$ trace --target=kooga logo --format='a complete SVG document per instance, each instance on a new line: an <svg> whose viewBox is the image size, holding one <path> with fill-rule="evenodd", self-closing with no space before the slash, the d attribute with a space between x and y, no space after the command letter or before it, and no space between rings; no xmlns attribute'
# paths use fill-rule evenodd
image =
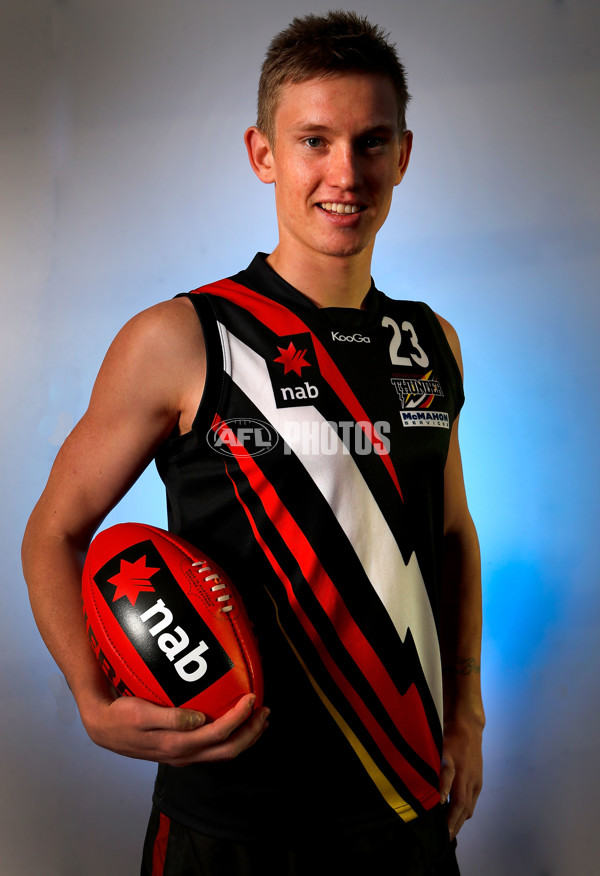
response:
<svg viewBox="0 0 600 876"><path fill-rule="evenodd" d="M359 333L355 333L351 335L345 335L338 332L331 331L333 341L347 342L370 343L371 339L367 336L362 335Z"/></svg>

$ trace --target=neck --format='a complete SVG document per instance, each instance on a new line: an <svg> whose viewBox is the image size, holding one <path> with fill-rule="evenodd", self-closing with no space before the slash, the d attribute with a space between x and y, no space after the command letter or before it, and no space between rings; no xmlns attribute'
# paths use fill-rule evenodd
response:
<svg viewBox="0 0 600 876"><path fill-rule="evenodd" d="M303 253L287 253L280 243L267 259L271 267L286 281L320 307L343 307L360 309L371 286L371 264L372 248L351 256L340 257L312 252L307 256Z"/></svg>

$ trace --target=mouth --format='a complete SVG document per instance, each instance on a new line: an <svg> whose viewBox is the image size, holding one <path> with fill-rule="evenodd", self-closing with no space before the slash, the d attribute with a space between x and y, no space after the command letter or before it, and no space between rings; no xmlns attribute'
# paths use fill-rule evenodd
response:
<svg viewBox="0 0 600 876"><path fill-rule="evenodd" d="M336 214L354 214L360 212L365 209L364 207L356 204L352 204L335 202L320 202L317 206L327 213Z"/></svg>

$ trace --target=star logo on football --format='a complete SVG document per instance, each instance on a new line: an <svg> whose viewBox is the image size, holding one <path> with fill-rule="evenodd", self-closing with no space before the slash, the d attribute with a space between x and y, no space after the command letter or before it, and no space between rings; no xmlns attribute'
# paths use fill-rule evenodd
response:
<svg viewBox="0 0 600 876"><path fill-rule="evenodd" d="M107 581L117 587L112 600L114 602L123 597L127 597L133 607L140 592L149 592L155 589L148 580L160 569L146 566L146 557L145 555L132 562L121 558L119 572Z"/></svg>
<svg viewBox="0 0 600 876"><path fill-rule="evenodd" d="M284 375L292 371L302 377L302 367L310 367L310 363L306 361L305 356L307 349L297 350L293 342L291 340L287 348L276 347L281 354L272 361L283 364L284 368Z"/></svg>

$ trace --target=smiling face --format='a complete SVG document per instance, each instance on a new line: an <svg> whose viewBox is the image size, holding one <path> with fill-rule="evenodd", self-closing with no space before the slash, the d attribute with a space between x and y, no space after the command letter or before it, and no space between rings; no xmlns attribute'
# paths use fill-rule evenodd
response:
<svg viewBox="0 0 600 876"><path fill-rule="evenodd" d="M250 129L246 139L254 170L264 182L274 182L280 239L278 249L280 256L319 258L323 257L346 258L360 256L370 259L376 234L388 215L394 186L400 182L408 164L411 142L410 131L399 137L397 99L391 82L385 77L371 73L350 72L321 79L312 79L283 87L275 118L275 142L272 148L256 129Z"/></svg>

